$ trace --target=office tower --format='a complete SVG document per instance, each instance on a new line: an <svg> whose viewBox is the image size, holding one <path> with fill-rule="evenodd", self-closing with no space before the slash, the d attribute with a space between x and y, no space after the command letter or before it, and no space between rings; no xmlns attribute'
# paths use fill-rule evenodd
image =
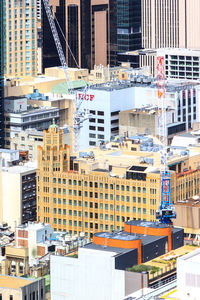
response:
<svg viewBox="0 0 200 300"><path fill-rule="evenodd" d="M142 45L141 36L142 38L141 29L141 0L117 0L117 36L118 52L133 51L131 50L141 49Z"/></svg>
<svg viewBox="0 0 200 300"><path fill-rule="evenodd" d="M4 67L5 47L5 4L5 0L1 1L0 2L0 148L3 148L4 144L4 100Z"/></svg>
<svg viewBox="0 0 200 300"><path fill-rule="evenodd" d="M159 48L166 47L189 48L194 48L199 49L200 45L200 23L199 19L200 1L198 0L142 0L142 48Z"/></svg>
<svg viewBox="0 0 200 300"><path fill-rule="evenodd" d="M52 8L54 19L57 27L64 53L65 53L67 62L70 67L77 67L77 65L83 68L92 69L96 65L110 65L112 66L116 64L117 38L117 27L116 4L116 0L87 0L83 1L77 0L71 0L57 1L56 3L52 0L50 4ZM45 12L43 6L43 68L58 65L60 65L58 56ZM58 25L57 20L69 45L71 52L68 48Z"/></svg>
<svg viewBox="0 0 200 300"><path fill-rule="evenodd" d="M36 0L7 0L6 3L6 70L5 72L7 77L21 77L32 76L36 75L37 71L37 27L36 29L37 21L37 9Z"/></svg>

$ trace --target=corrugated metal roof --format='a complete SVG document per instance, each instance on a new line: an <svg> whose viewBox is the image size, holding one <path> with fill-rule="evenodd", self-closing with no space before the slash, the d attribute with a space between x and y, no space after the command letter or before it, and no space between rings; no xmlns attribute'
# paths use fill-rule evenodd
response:
<svg viewBox="0 0 200 300"><path fill-rule="evenodd" d="M51 93L60 94L68 94L68 91L70 87L69 86L67 82L62 82L58 84L53 87L52 86ZM86 86L86 82L83 80L75 80L77 81L72 81L71 83L74 89L82 88Z"/></svg>

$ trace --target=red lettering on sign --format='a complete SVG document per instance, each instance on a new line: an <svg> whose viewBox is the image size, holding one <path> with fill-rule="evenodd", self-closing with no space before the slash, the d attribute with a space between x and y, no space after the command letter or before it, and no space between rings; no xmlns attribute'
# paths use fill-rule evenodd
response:
<svg viewBox="0 0 200 300"><path fill-rule="evenodd" d="M90 101L93 101L94 95L90 95Z"/></svg>
<svg viewBox="0 0 200 300"><path fill-rule="evenodd" d="M87 101L93 101L94 95L86 94L84 94L78 93L78 98L79 100L83 100L83 99Z"/></svg>

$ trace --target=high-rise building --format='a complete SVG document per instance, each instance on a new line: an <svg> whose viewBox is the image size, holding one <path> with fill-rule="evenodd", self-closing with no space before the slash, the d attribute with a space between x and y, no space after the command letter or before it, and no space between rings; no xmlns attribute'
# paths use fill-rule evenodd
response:
<svg viewBox="0 0 200 300"><path fill-rule="evenodd" d="M3 0L4 1L0 1L0 148L3 148L4 144L4 100L4 67L5 47L5 1Z"/></svg>
<svg viewBox="0 0 200 300"><path fill-rule="evenodd" d="M141 0L117 0L117 36L118 52L133 51L131 50L141 49L142 45L142 41L141 36L142 38L141 29Z"/></svg>
<svg viewBox="0 0 200 300"><path fill-rule="evenodd" d="M124 221L133 219L137 220L139 219L149 221L155 220L155 212L159 205L160 201L160 159L158 147L150 147L152 141L146 141L144 136L111 144L109 149L92 148L86 152L81 152L76 156L70 156L69 146L64 145L63 138L64 132L58 128L55 124L52 124L47 132L44 130L44 146L38 148L37 193L37 218L39 222L49 223L55 231L66 231L72 234L79 234L83 231L87 237L92 237L95 232L104 231L123 230ZM196 170L199 159L197 156L189 157L185 151L181 148L179 155L176 151L171 154L168 162L171 173L171 196L172 202L185 199L185 197L199 194L199 188L200 170Z"/></svg>
<svg viewBox="0 0 200 300"><path fill-rule="evenodd" d="M199 49L200 43L200 22L199 18L200 2L199 0L154 0L142 0L142 48L163 48L167 47L186 48L194 48Z"/></svg>
<svg viewBox="0 0 200 300"><path fill-rule="evenodd" d="M89 0L83 1L77 0L73 0L56 1L58 2L52 1L48 2L52 5L53 16L57 27L64 53L66 53L66 59L69 66L74 67L78 65L83 68L93 69L94 65L110 65L112 66L116 64L117 40L117 25L116 4L116 0ZM60 65L59 58L55 47L53 37L48 22L46 14L43 6L43 67L52 67L50 66ZM64 38L60 30L60 27L69 45L70 50L68 49Z"/></svg>
<svg viewBox="0 0 200 300"><path fill-rule="evenodd" d="M37 6L36 0L31 1L29 0L7 0L6 3L6 70L5 72L7 77L18 77L33 76L37 74L37 12Z"/></svg>

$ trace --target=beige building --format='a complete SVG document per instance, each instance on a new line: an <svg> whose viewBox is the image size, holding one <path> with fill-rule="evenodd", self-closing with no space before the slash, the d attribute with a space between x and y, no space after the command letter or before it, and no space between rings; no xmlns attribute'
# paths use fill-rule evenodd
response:
<svg viewBox="0 0 200 300"><path fill-rule="evenodd" d="M194 196L193 198L189 198L188 200L187 196L184 200L180 201L179 201L175 204L175 208L177 216L173 223L177 227L183 228L188 240L195 241L199 241L200 239L200 197L198 196Z"/></svg>
<svg viewBox="0 0 200 300"><path fill-rule="evenodd" d="M18 277L0 275L0 295L1 299L6 300L12 300L37 299L44 300L45 298L45 279L36 280L32 280Z"/></svg>
<svg viewBox="0 0 200 300"><path fill-rule="evenodd" d="M41 93L50 93L53 87L61 83L65 83L66 81L65 73L61 67L54 67L50 68L46 68L44 74L29 78L21 78L19 79L17 78L7 81L4 87L4 89L5 97L16 96L20 96L29 94L33 93L36 89ZM69 68L68 71L69 76L71 80L71 81L82 80L87 82L88 80L88 70L86 69Z"/></svg>
<svg viewBox="0 0 200 300"><path fill-rule="evenodd" d="M113 67L100 65L97 66L95 65L93 70L90 71L89 78L89 82L91 82L93 84L104 83L110 81L112 81L119 78L119 76L120 72L125 71L130 68L126 66Z"/></svg>
<svg viewBox="0 0 200 300"><path fill-rule="evenodd" d="M24 131L21 131L14 136L11 140L10 147L11 150L28 150L29 154L29 158L32 162L33 161L37 160L37 148L40 144L41 147L43 144L43 131L39 131L32 129L28 129Z"/></svg>
<svg viewBox="0 0 200 300"><path fill-rule="evenodd" d="M200 41L199 42L200 32L200 20L199 16L200 6L200 1L198 0L153 0L142 0L142 48L146 49L151 48L173 47L180 48L190 48L199 49Z"/></svg>
<svg viewBox="0 0 200 300"><path fill-rule="evenodd" d="M20 276L24 275L28 273L28 267L29 269L28 261L29 257L28 256L28 248L25 248L21 246L16 247L16 246L9 245L5 247L5 259L1 261L1 273L4 275Z"/></svg>
<svg viewBox="0 0 200 300"><path fill-rule="evenodd" d="M7 60L6 65L6 71L5 73L6 77L18 77L35 76L37 73L37 28L36 1L26 1L24 0L20 1L10 0L6 2L6 37L7 35L6 44L6 56Z"/></svg>
<svg viewBox="0 0 200 300"><path fill-rule="evenodd" d="M129 137L144 134L156 136L158 137L161 133L159 129L159 125L161 121L160 118L161 111L157 107L153 106L147 106L142 108L137 108L125 111L119 112L119 135ZM179 132L185 131L185 127L184 123L178 122L180 123L174 123L175 110L170 109L166 111L167 133L168 144L171 144L173 137Z"/></svg>
<svg viewBox="0 0 200 300"><path fill-rule="evenodd" d="M38 191L37 196L37 218L39 222L49 223L55 231L66 231L73 235L82 233L83 231L86 237L92 237L95 232L102 231L123 230L124 222L131 219L151 221L155 220L155 213L160 203L160 155L157 146L149 151L143 149L144 141L139 139L126 139L122 141L117 141L102 149L97 148L87 149L80 155L70 157L69 148L63 141L63 131L54 126L50 126L48 131L44 133L44 146L39 148L38 154L37 187ZM199 186L200 170L196 171L199 158L199 154L191 157L187 153L177 150L168 158L168 165L171 172L171 199L175 202L186 197L186 194L191 197L199 193ZM182 172L186 174L185 178L190 184L185 185L182 176L175 175ZM185 173L185 169L192 169L189 174ZM152 144L152 138L145 141Z"/></svg>

